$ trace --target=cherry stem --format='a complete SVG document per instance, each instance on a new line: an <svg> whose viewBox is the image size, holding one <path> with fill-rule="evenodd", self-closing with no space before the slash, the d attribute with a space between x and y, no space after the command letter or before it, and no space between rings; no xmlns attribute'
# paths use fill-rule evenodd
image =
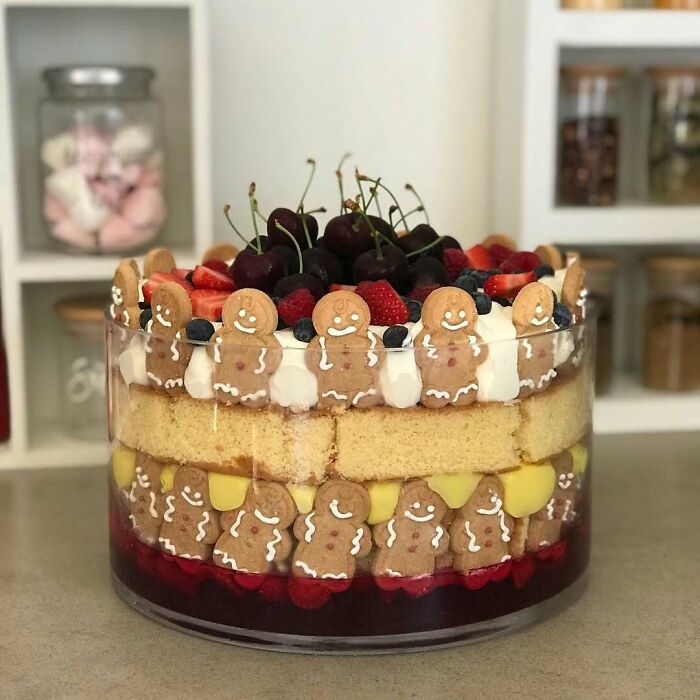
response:
<svg viewBox="0 0 700 700"><path fill-rule="evenodd" d="M311 166L311 171L304 190L301 197L299 204L296 211L298 213L303 210L303 205L305 197L307 194L316 171L316 162L313 158L308 158L306 162Z"/></svg>
<svg viewBox="0 0 700 700"><path fill-rule="evenodd" d="M309 248L313 247L312 241L309 233L305 214L302 208L299 214L302 224L307 244Z"/></svg>
<svg viewBox="0 0 700 700"><path fill-rule="evenodd" d="M421 205L420 205L411 210L407 212L406 212L405 216L408 217L413 214L417 212L423 212L425 211L423 206Z"/></svg>
<svg viewBox="0 0 700 700"><path fill-rule="evenodd" d="M383 260L384 258L379 240L381 234L376 230L368 216L365 211L360 210L359 212L361 216L366 222L370 230L375 245L376 253L377 260Z"/></svg>
<svg viewBox="0 0 700 700"><path fill-rule="evenodd" d="M376 199L377 198L378 190L376 185L374 185L374 186L370 188L370 196L367 202L367 209L371 205L372 201ZM380 180L381 178L377 179Z"/></svg>
<svg viewBox="0 0 700 700"><path fill-rule="evenodd" d="M361 182L361 177L359 172L356 167L354 172L355 178L357 185L359 189L359 194L362 204L362 211L365 212L367 211L367 203L365 199L364 191Z"/></svg>
<svg viewBox="0 0 700 700"><path fill-rule="evenodd" d="M335 172L338 183L340 194L340 212L341 216L344 212L345 206L345 200L343 184L342 168L345 161L350 158L352 154L346 152L341 159Z"/></svg>
<svg viewBox="0 0 700 700"><path fill-rule="evenodd" d="M254 196L255 192L255 184L253 181L249 186L248 196L249 200L251 215L252 220L255 233L256 243L257 248L259 254L262 253L262 249L258 227L257 223L257 219L255 215L256 204Z"/></svg>
<svg viewBox="0 0 700 700"><path fill-rule="evenodd" d="M408 258L422 253L428 251L434 247L447 237L441 236L436 239L425 246L409 253L405 256Z"/></svg>
<svg viewBox="0 0 700 700"><path fill-rule="evenodd" d="M363 175L363 178L372 182L376 185L375 186L380 188L386 192L390 196L394 203L406 230L408 231L410 230L406 221L405 217L397 200L393 193L381 182L381 178L374 180Z"/></svg>
<svg viewBox="0 0 700 700"><path fill-rule="evenodd" d="M324 207L322 206L315 209L306 212L307 215L311 215L317 213L326 213L327 211L328 210Z"/></svg>
<svg viewBox="0 0 700 700"><path fill-rule="evenodd" d="M427 210L424 205L424 203L420 196L414 188L410 183L406 183L405 189L411 192L415 196L418 201L420 206L415 211L423 211L425 214L426 223L430 224L429 216Z"/></svg>
<svg viewBox="0 0 700 700"><path fill-rule="evenodd" d="M277 229L285 233L292 241L296 249L298 255L299 265L299 273L303 273L303 259L300 247L293 234L280 224L276 218L275 225Z"/></svg>
<svg viewBox="0 0 700 700"><path fill-rule="evenodd" d="M224 214L227 221L230 226L236 234L241 240L245 245L246 248L251 248L255 250L260 254L261 252L261 248L255 246L242 235L233 222L230 216L230 205L226 204L223 209Z"/></svg>
<svg viewBox="0 0 700 700"><path fill-rule="evenodd" d="M380 218L382 218L382 213L377 189L376 187L371 189L371 191L374 196L374 200L377 211Z"/></svg>

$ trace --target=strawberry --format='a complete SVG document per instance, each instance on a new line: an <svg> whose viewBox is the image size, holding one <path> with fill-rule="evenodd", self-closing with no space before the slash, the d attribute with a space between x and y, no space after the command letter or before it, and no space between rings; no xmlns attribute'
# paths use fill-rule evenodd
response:
<svg viewBox="0 0 700 700"><path fill-rule="evenodd" d="M359 285L355 292L361 296L370 308L371 316L371 323L375 325L392 325L405 323L409 316L408 308L401 298L386 279Z"/></svg>
<svg viewBox="0 0 700 700"><path fill-rule="evenodd" d="M539 257L534 252L516 252L512 254L501 264L500 269L505 273L511 274L521 272L528 272L533 271L542 264Z"/></svg>
<svg viewBox="0 0 700 700"><path fill-rule="evenodd" d="M495 243L490 245L488 249L491 254L494 263L491 267L497 267L513 254L513 251L505 246Z"/></svg>
<svg viewBox="0 0 700 700"><path fill-rule="evenodd" d="M172 281L180 284L189 294L193 288L189 282L172 273L154 272L146 281L143 286L144 301L150 305L152 294L156 287L165 282Z"/></svg>
<svg viewBox="0 0 700 700"><path fill-rule="evenodd" d="M355 285L347 285L334 283L329 285L328 292L338 291L355 291L356 289Z"/></svg>
<svg viewBox="0 0 700 700"><path fill-rule="evenodd" d="M235 285L231 277L226 274L210 268L204 265L197 265L192 276L192 281L196 289L211 289L225 291L235 291Z"/></svg>
<svg viewBox="0 0 700 700"><path fill-rule="evenodd" d="M300 288L295 290L279 301L277 309L281 319L290 326L293 326L299 319L311 317L315 304L315 299L312 293L306 288Z"/></svg>
<svg viewBox="0 0 700 700"><path fill-rule="evenodd" d="M514 560L513 559L512 570L512 577L516 589L522 588L529 580L533 575L535 571L536 565L533 559L530 556Z"/></svg>
<svg viewBox="0 0 700 700"><path fill-rule="evenodd" d="M203 262L202 264L203 266L226 275L229 275L229 267L223 260L217 259L211 259Z"/></svg>
<svg viewBox="0 0 700 700"><path fill-rule="evenodd" d="M429 295L433 291L441 287L441 285L437 284L429 285L414 288L408 293L407 297L410 299L419 301L423 302Z"/></svg>
<svg viewBox="0 0 700 700"><path fill-rule="evenodd" d="M355 293L361 296L365 290L370 288L375 282L365 280L359 282L354 289Z"/></svg>
<svg viewBox="0 0 700 700"><path fill-rule="evenodd" d="M442 261L446 271L451 281L455 281L462 271L464 269L469 266L466 255L461 249L455 248L448 248L443 251Z"/></svg>
<svg viewBox="0 0 700 700"><path fill-rule="evenodd" d="M492 297L503 297L512 300L523 287L531 282L537 281L534 272L526 272L518 274L497 274L490 277L484 282L484 292Z"/></svg>
<svg viewBox="0 0 700 700"><path fill-rule="evenodd" d="M188 275L193 271L187 268L174 268L170 273L181 279L186 280Z"/></svg>
<svg viewBox="0 0 700 700"><path fill-rule="evenodd" d="M330 599L331 594L329 590L323 586L320 580L309 578L301 578L291 577L288 581L288 591L291 601L297 606L305 610L309 610L321 607Z"/></svg>
<svg viewBox="0 0 700 700"><path fill-rule="evenodd" d="M480 270L489 270L495 267L495 263L494 259L489 249L480 244L478 244L465 251L465 256L467 260L467 265L464 266Z"/></svg>
<svg viewBox="0 0 700 700"><path fill-rule="evenodd" d="M231 292L208 289L195 289L190 294L193 316L198 317L205 318L211 321L216 321L220 319L223 305L226 300L230 295Z"/></svg>

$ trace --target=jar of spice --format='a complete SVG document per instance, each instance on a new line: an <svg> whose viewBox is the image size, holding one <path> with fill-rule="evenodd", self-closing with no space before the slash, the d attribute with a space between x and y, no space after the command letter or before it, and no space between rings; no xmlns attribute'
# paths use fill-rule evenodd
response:
<svg viewBox="0 0 700 700"><path fill-rule="evenodd" d="M650 198L660 203L677 204L695 204L700 202L700 66L669 66L650 69L654 87L652 102L652 112L648 151L649 183Z"/></svg>
<svg viewBox="0 0 700 700"><path fill-rule="evenodd" d="M583 257L582 262L586 275L586 285L588 289L587 303L590 309L590 313L596 317L597 322L596 345L596 371L595 386L596 394L600 395L609 391L613 372L613 326L614 304L614 284L616 277L617 263L612 257Z"/></svg>
<svg viewBox="0 0 700 700"><path fill-rule="evenodd" d="M593 65L578 65L563 68L561 73L559 202L564 205L581 205L588 206L611 205L616 201L617 189L619 138L619 94L620 80L624 73L622 68Z"/></svg>
<svg viewBox="0 0 700 700"><path fill-rule="evenodd" d="M649 299L646 312L646 334L644 368L644 383L650 388L669 391L682 391L700 388L700 257L653 257L646 262L649 284Z"/></svg>
<svg viewBox="0 0 700 700"><path fill-rule="evenodd" d="M56 314L62 322L62 334L60 340L59 356L60 360L59 378L62 395L62 418L66 432L74 437L93 441L104 439L105 405L104 322L104 310L109 302L103 297L79 297L60 301L55 308Z"/></svg>

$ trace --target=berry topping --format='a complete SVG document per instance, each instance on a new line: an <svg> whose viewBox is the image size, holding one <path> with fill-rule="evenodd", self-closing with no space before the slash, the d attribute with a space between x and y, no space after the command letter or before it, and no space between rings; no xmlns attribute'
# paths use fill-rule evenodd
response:
<svg viewBox="0 0 700 700"><path fill-rule="evenodd" d="M371 323L377 325L385 325L404 324L408 319L408 308L397 293L386 280L380 280L372 283L358 285L356 293L364 299L371 311Z"/></svg>
<svg viewBox="0 0 700 700"><path fill-rule="evenodd" d="M227 273L212 269L204 265L196 265L192 278L195 288L200 289L211 289L223 291L235 291L235 286L233 280ZM211 261L214 262L221 262L219 261Z"/></svg>
<svg viewBox="0 0 700 700"><path fill-rule="evenodd" d="M553 310L553 320L556 325L561 328L568 327L572 321L572 313L566 305L560 303L556 303Z"/></svg>
<svg viewBox="0 0 700 700"><path fill-rule="evenodd" d="M172 274L181 279L190 281L189 277L193 271L187 268L175 268L171 271Z"/></svg>
<svg viewBox="0 0 700 700"><path fill-rule="evenodd" d="M493 263L487 267L489 268L499 266L513 254L512 250L506 246L494 243L487 247L492 257Z"/></svg>
<svg viewBox="0 0 700 700"><path fill-rule="evenodd" d="M536 281L533 271L517 274L499 274L489 277L484 284L484 292L492 297L501 296L512 300L523 287L531 282Z"/></svg>
<svg viewBox="0 0 700 700"><path fill-rule="evenodd" d="M479 270L488 270L494 267L496 263L490 251L484 246L480 244L477 244L465 251L468 267Z"/></svg>
<svg viewBox="0 0 700 700"><path fill-rule="evenodd" d="M411 291L408 294L409 299L416 300L422 302L424 302L431 292L443 286L439 284L431 284L433 285L428 285L416 287Z"/></svg>
<svg viewBox="0 0 700 700"><path fill-rule="evenodd" d="M537 279L547 276L554 276L554 269L549 265L540 265L535 268L534 272Z"/></svg>
<svg viewBox="0 0 700 700"><path fill-rule="evenodd" d="M300 289L308 290L317 302L325 293L325 288L322 282L318 278L311 274L307 273L297 273L281 278L275 285L273 291L273 295L280 298L284 298L293 292Z"/></svg>
<svg viewBox="0 0 700 700"><path fill-rule="evenodd" d="M471 270L470 273L476 281L479 288L483 288L485 281L491 276L495 274L499 274L501 270L495 269L490 270Z"/></svg>
<svg viewBox="0 0 700 700"><path fill-rule="evenodd" d="M533 271L542 264L536 253L528 252L515 252L510 255L501 265L502 272L510 274Z"/></svg>
<svg viewBox="0 0 700 700"><path fill-rule="evenodd" d="M335 284L331 284L328 290L329 292L338 291L350 291L354 292L356 289L356 285Z"/></svg>
<svg viewBox="0 0 700 700"><path fill-rule="evenodd" d="M403 347L405 342L408 337L408 329L402 325L393 325L386 329L383 335L383 342L385 347L390 348L398 348Z"/></svg>
<svg viewBox="0 0 700 700"><path fill-rule="evenodd" d="M372 247L373 241L369 226L363 217L356 213L342 215L332 218L326 225L323 238L325 248L343 259L353 259Z"/></svg>
<svg viewBox="0 0 700 700"><path fill-rule="evenodd" d="M210 289L196 289L190 294L190 299L192 306L193 315L212 321L218 320L221 316L222 308L225 301L230 295L230 292Z"/></svg>
<svg viewBox="0 0 700 700"><path fill-rule="evenodd" d="M422 286L435 285L443 286L449 284L450 279L441 261L431 257L417 259L409 268L409 288L422 287Z"/></svg>
<svg viewBox="0 0 700 700"><path fill-rule="evenodd" d="M463 274L458 277L452 285L455 286L471 294L477 292L478 288L478 284L476 280L472 274L466 273L468 274Z"/></svg>
<svg viewBox="0 0 700 700"><path fill-rule="evenodd" d="M203 318L193 318L187 323L186 332L188 339L195 341L204 342L209 341L215 330L210 320Z"/></svg>
<svg viewBox="0 0 700 700"><path fill-rule="evenodd" d="M298 320L311 317L316 302L312 293L307 288L297 288L278 302L278 313L280 318L289 325L293 326Z"/></svg>
<svg viewBox="0 0 700 700"><path fill-rule="evenodd" d="M227 275L229 274L229 267L224 260L217 259L203 261L202 265L210 269L221 273ZM173 272L175 273L175 269Z"/></svg>
<svg viewBox="0 0 700 700"><path fill-rule="evenodd" d="M152 318L152 308L147 308L142 310L139 319L139 324L141 328L145 330L147 324Z"/></svg>
<svg viewBox="0 0 700 700"><path fill-rule="evenodd" d="M404 291L408 281L408 263L405 253L398 247L391 245L386 245L378 251L374 249L366 251L357 257L353 264L353 278L357 283L364 280L375 281L385 278L395 290Z"/></svg>
<svg viewBox="0 0 700 700"><path fill-rule="evenodd" d="M421 320L422 303L420 300L414 299L408 299L406 302L409 314L409 321L413 322L417 322Z"/></svg>
<svg viewBox="0 0 700 700"><path fill-rule="evenodd" d="M257 253L249 248L240 252L235 259L231 267L235 284L239 288L254 288L270 293L274 287L275 283L284 275L284 266L279 256L271 251Z"/></svg>
<svg viewBox="0 0 700 700"><path fill-rule="evenodd" d="M490 313L492 306L492 299L486 294L478 291L471 294L472 298L473 298L479 315L484 315Z"/></svg>
<svg viewBox="0 0 700 700"><path fill-rule="evenodd" d="M153 292L161 283L171 281L178 283L189 293L192 291L192 285L187 281L182 279L171 273L157 272L153 272L143 286L144 301L149 304L150 304Z"/></svg>
<svg viewBox="0 0 700 700"><path fill-rule="evenodd" d="M462 271L468 264L465 253L460 249L452 248L448 248L443 251L442 258L442 262L449 277L450 281L455 281L460 275Z"/></svg>
<svg viewBox="0 0 700 700"><path fill-rule="evenodd" d="M305 318L301 318L297 320L293 327L293 334L296 340L302 342L309 343L317 334L311 318L307 317Z"/></svg>

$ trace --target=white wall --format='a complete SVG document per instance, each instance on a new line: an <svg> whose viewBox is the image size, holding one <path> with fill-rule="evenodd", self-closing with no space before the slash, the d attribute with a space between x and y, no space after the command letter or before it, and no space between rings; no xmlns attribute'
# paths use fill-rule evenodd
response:
<svg viewBox="0 0 700 700"><path fill-rule="evenodd" d="M395 0L343 2L339 0L211 0L213 88L214 205L217 209L228 200L237 211L237 219L248 225L246 191L249 180L257 181L260 206L266 212L276 206L296 206L307 174L306 157L315 156L320 168L306 205L324 204L335 213L339 201L333 173L340 155L350 150L363 171L380 176L400 192L409 180L427 201L433 225L441 232L469 241L484 235L488 223L494 18L494 3L486 0ZM230 236L223 217L216 215L216 229L219 239Z"/></svg>

